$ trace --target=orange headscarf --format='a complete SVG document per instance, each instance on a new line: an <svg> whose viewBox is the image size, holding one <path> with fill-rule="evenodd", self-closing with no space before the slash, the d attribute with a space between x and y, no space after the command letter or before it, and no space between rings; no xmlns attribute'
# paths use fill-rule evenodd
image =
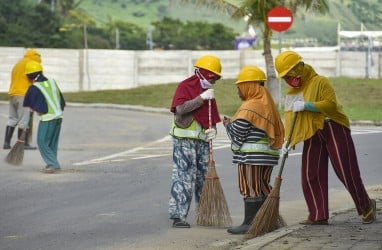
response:
<svg viewBox="0 0 382 250"><path fill-rule="evenodd" d="M243 119L249 122L256 127L262 130L266 133L269 138L269 145L274 149L280 149L284 141L284 128L280 116L273 99L267 89L263 86L256 82L244 82L237 84L244 99L244 100L234 116L233 120L239 119Z"/></svg>

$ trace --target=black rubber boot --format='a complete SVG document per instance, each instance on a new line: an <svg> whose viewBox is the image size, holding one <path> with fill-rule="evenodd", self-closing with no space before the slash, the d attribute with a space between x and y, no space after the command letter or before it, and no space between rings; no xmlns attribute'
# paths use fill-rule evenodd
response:
<svg viewBox="0 0 382 250"><path fill-rule="evenodd" d="M29 134L28 129L25 136L25 140L24 149L27 150L35 150L38 148L33 146L32 147L29 143L28 138L28 132ZM23 131L24 130L19 128L18 131L18 137L19 139L21 135Z"/></svg>
<svg viewBox="0 0 382 250"><path fill-rule="evenodd" d="M6 129L4 142L3 149L10 149L11 147L10 143L15 129L15 127L7 126Z"/></svg>
<svg viewBox="0 0 382 250"><path fill-rule="evenodd" d="M243 223L239 226L230 228L226 231L232 234L244 234L248 231L253 220L257 212L258 211L265 200L265 198L263 197L257 197L255 198L245 198L244 201L244 212L245 214Z"/></svg>

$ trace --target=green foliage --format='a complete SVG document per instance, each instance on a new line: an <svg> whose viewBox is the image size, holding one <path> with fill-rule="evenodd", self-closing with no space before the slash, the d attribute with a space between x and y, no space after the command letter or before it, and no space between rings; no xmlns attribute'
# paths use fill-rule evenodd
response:
<svg viewBox="0 0 382 250"><path fill-rule="evenodd" d="M51 48L83 48L85 36L83 28L85 23L88 28L88 42L89 48L99 48L108 49L116 47L116 31L118 27L120 49L142 50L147 49L146 40L147 29L155 22L156 28L154 41L158 47L166 49L233 49L233 38L247 29L243 19L234 20L229 13L216 8L217 4L224 2L236 4L249 3L259 7L258 12L262 11L257 3L262 2L265 7L280 2L275 0L269 1L240 0L218 1L193 1L171 0L55 0L53 6L51 0L18 0L16 1L0 1L0 46L44 47ZM305 8L303 3L310 3L314 1L289 1L291 8L301 7L294 16L294 22L290 30L283 34L284 39L295 38L317 38L319 46L329 46L337 44L337 23L341 24L341 30L359 30L362 23L367 30L378 30L382 21L382 7L381 0L332 0L327 2L329 6L329 12L325 15L315 13L309 8ZM263 20L260 18L255 24L259 39L264 28L261 24ZM190 4L190 2L211 2L208 6ZM318 4L323 1L315 1L315 9L325 7Z"/></svg>
<svg viewBox="0 0 382 250"><path fill-rule="evenodd" d="M178 20L165 17L162 21L155 22L153 23L154 29L153 36L155 44L155 47L165 49L178 49L201 50L215 49L216 50L233 49L235 34L231 28L227 28L220 24L211 24L203 22L188 22L185 24Z"/></svg>

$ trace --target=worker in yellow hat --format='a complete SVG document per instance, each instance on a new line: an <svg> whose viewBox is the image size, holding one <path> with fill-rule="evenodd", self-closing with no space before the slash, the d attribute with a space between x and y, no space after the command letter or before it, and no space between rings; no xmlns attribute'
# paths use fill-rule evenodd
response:
<svg viewBox="0 0 382 250"><path fill-rule="evenodd" d="M277 108L268 90L264 85L267 79L265 74L258 66L244 66L240 72L236 82L239 98L243 101L232 118L224 118L223 123L231 142L231 149L233 154L232 163L237 166L238 176L238 189L244 200L244 219L241 225L229 228L227 231L232 234L245 234L248 230L254 218L271 190L270 179L274 167L278 164L279 156L279 152L284 140L284 127Z"/></svg>
<svg viewBox="0 0 382 250"><path fill-rule="evenodd" d="M41 63L41 57L39 53L34 49L28 49L21 60L18 61L14 66L11 73L11 80L10 87L8 93L9 97L9 118L7 123L4 142L3 149L11 149L11 141L16 125L18 128L18 136L19 138L23 130L26 130L26 139L25 143L24 148L34 150L37 148L30 145L30 133L32 133L29 127L30 122L33 122L33 117L28 108L23 107L23 102L25 94L31 84L25 74L25 66L29 61L33 61Z"/></svg>
<svg viewBox="0 0 382 250"><path fill-rule="evenodd" d="M299 223L306 225L327 225L329 217L328 192L328 171L329 159L335 172L348 191L354 202L358 214L362 216L362 223L367 224L376 221L376 200L370 198L366 190L361 177L355 148L351 133L349 119L343 110L342 106L338 101L334 90L328 78L317 73L312 66L304 62L303 57L294 51L284 51L275 57L275 67L278 73L278 77L283 79L289 87L285 100L285 127L288 132L292 126L293 117L296 117L294 129L289 145L284 143L282 149L283 155L296 145L302 141L303 147L301 169L301 179L303 192L308 209L308 218Z"/></svg>
<svg viewBox="0 0 382 250"><path fill-rule="evenodd" d="M46 78L43 74L43 69L40 63L35 61L31 61L26 64L24 73L32 84L29 88L24 99L23 106L29 108L38 114L39 121L37 137L37 142L40 153L46 165L41 172L50 174L61 170L60 164L57 158L58 144L65 104L64 98L55 80Z"/></svg>
<svg viewBox="0 0 382 250"><path fill-rule="evenodd" d="M173 162L172 179L169 203L169 216L173 223L173 227L178 228L190 228L190 224L186 221L193 196L198 206L207 170L209 158L209 142L216 137L216 124L221 121L215 100L213 86L217 80L221 78L221 66L220 59L212 55L206 55L199 58L194 65L195 70L193 75L179 83L174 94L170 110L174 115L174 119L170 133L173 138Z"/></svg>

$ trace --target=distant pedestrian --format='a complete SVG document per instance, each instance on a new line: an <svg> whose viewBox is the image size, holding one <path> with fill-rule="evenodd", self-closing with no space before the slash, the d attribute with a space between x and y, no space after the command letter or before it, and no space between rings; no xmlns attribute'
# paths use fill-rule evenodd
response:
<svg viewBox="0 0 382 250"><path fill-rule="evenodd" d="M238 175L238 185L240 193L243 197L244 203L244 218L243 222L240 226L229 228L228 232L232 234L243 234L247 232L255 216L265 200L271 189L270 180L272 172L274 166L278 164L279 156L279 152L284 140L284 127L277 108L270 94L264 85L267 79L265 73L259 68L255 66L246 66L240 72L236 82L239 96L243 101L233 118L224 118L223 123L231 142L231 149L233 153L233 158L232 163L237 165Z"/></svg>
<svg viewBox="0 0 382 250"><path fill-rule="evenodd" d="M374 222L376 218L376 203L375 199L370 199L361 178L355 147L351 135L349 120L336 98L335 92L328 79L316 73L312 67L304 62L300 55L292 51L284 51L275 58L275 66L278 73L278 77L283 78L290 88L285 99L285 127L288 132L291 125L293 113L298 112L295 128L290 144L292 148L299 142L303 142L302 169L301 175L303 193L308 207L309 217L300 223L307 225L328 225L329 212L328 205L328 162L329 158L337 176L349 192L355 204L358 214L362 216L362 222L366 224ZM290 148L286 148L284 144L281 152L286 153Z"/></svg>
<svg viewBox="0 0 382 250"><path fill-rule="evenodd" d="M16 125L18 128L18 137L20 137L23 130L27 131L26 132L26 140L24 145L24 149L29 149L34 150L37 148L30 145L30 139L29 141L31 131L29 127L29 123L30 119L33 119L32 113L30 113L28 108L23 107L24 97L28 89L31 84L25 74L25 68L26 64L30 61L35 61L41 64L41 57L39 53L34 49L28 49L24 55L24 57L15 64L12 70L11 75L11 81L9 90L8 94L10 98L9 101L9 118L7 123L4 142L3 149L11 149L11 141Z"/></svg>
<svg viewBox="0 0 382 250"><path fill-rule="evenodd" d="M28 107L33 111L37 113L40 121L38 127L37 141L39 150L42 157L46 164L45 168L41 169L43 173L54 173L61 169L60 165L57 158L58 145L61 128L64 106L65 108L65 100L55 80L46 78L43 74L43 69L40 63L34 61L30 61L26 65L25 73L30 81L33 83L29 88L25 96L24 103L23 102L24 107Z"/></svg>
<svg viewBox="0 0 382 250"><path fill-rule="evenodd" d="M201 194L208 165L209 157L209 140L215 139L216 133L216 123L221 122L214 96L214 89L212 88L216 81L221 78L221 66L220 59L214 56L207 55L199 58L195 64L195 74L179 83L172 100L171 111L174 115L174 120L170 133L173 138L173 162L172 179L169 203L169 211L170 219L173 220L173 227L180 228L189 228L190 224L186 221L194 192L195 196L196 207L198 208ZM212 128L209 128L209 101L211 101L211 118Z"/></svg>

